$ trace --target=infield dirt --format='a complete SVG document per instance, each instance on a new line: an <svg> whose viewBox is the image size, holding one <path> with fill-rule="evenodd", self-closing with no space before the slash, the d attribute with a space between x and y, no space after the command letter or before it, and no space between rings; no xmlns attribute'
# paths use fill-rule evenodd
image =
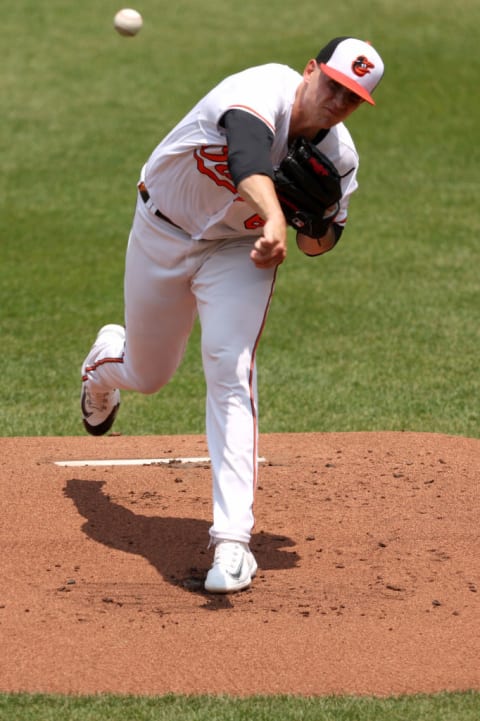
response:
<svg viewBox="0 0 480 721"><path fill-rule="evenodd" d="M54 463L62 460L208 457L204 436L0 438L1 523L0 586L0 690L66 693L226 693L238 695L286 693L319 695L344 693L384 695L449 690L480 689L480 582L479 515L480 440L442 435L386 432L264 435L260 440L260 454L265 457L256 496L256 525L251 545L260 569L250 590L235 595L215 596L203 592L203 581L213 553L207 547L211 513L211 484L209 463L62 467Z"/></svg>

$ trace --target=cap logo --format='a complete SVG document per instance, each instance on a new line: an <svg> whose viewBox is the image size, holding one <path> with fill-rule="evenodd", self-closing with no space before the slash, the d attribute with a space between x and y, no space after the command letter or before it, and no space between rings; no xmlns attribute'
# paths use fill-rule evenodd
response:
<svg viewBox="0 0 480 721"><path fill-rule="evenodd" d="M375 67L364 55L360 55L353 61L352 66L352 70L354 74L360 77L364 77L365 75L369 74L371 70Z"/></svg>

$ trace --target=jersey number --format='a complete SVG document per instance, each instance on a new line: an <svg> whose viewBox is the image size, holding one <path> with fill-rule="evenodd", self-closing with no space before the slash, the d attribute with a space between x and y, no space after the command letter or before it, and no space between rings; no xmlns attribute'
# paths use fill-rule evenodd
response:
<svg viewBox="0 0 480 721"><path fill-rule="evenodd" d="M256 215L251 216L244 221L244 225L247 230L254 230L263 227L265 223L264 219L258 214L254 214Z"/></svg>
<svg viewBox="0 0 480 721"><path fill-rule="evenodd" d="M225 188L237 196L238 192L232 180L228 165L228 146L203 146L194 150L194 156L196 160L198 171L207 176L217 185ZM255 230L264 226L265 222L260 215L256 214L251 216L244 221L244 227L248 230ZM238 200L242 200L239 196Z"/></svg>
<svg viewBox="0 0 480 721"><path fill-rule="evenodd" d="M218 185L223 187L235 194L238 193L232 181L227 161L228 157L228 146L203 146L194 150L194 154L199 172L206 175Z"/></svg>

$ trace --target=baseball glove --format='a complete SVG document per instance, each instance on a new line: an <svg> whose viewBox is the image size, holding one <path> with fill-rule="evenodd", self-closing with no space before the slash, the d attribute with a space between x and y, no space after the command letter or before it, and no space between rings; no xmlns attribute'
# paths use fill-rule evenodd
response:
<svg viewBox="0 0 480 721"><path fill-rule="evenodd" d="M274 172L274 182L278 198L288 224L304 235L314 238L323 237L338 211L340 199L342 195L340 175L332 162L312 143L301 136L293 141L286 156Z"/></svg>

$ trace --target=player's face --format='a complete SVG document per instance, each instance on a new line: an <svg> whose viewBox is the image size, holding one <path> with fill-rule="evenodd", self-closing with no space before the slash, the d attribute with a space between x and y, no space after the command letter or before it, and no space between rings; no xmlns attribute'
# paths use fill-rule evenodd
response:
<svg viewBox="0 0 480 721"><path fill-rule="evenodd" d="M315 61L310 61L304 74L306 85L304 100L306 104L304 110L311 116L311 121L317 124L319 128L328 128L344 120L363 102L362 98L324 74Z"/></svg>

